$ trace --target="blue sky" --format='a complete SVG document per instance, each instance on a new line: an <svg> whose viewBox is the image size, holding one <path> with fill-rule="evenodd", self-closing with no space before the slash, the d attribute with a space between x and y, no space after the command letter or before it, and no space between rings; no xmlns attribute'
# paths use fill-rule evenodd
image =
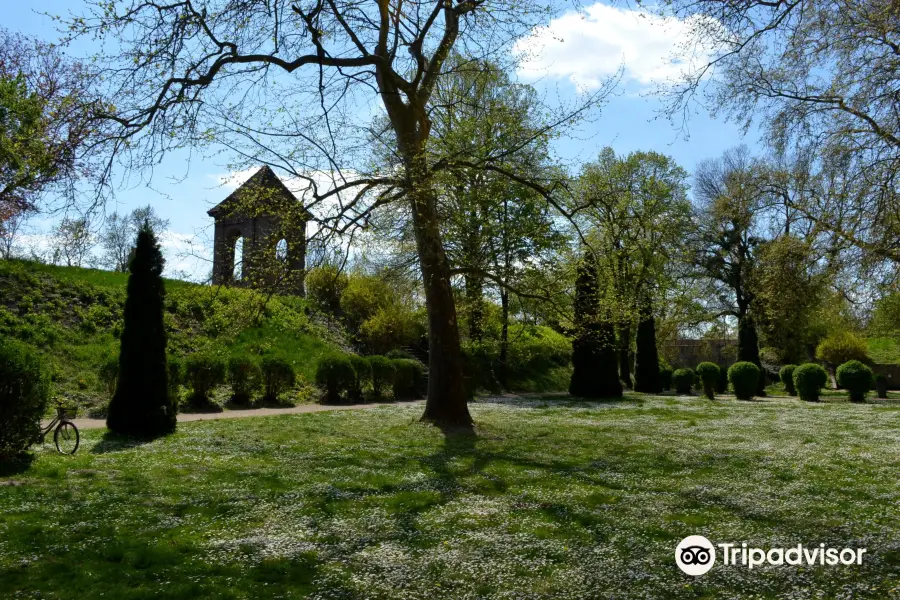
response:
<svg viewBox="0 0 900 600"><path fill-rule="evenodd" d="M579 88L590 90L621 67L624 71L622 85L595 120L582 128L577 137L557 141L556 150L567 162L581 162L592 159L603 146L611 145L619 154L639 150L654 150L671 155L682 166L691 172L700 160L717 156L726 149L744 142L753 147L759 137L754 131L745 136L736 125L711 118L699 107L690 118L688 139L658 114L662 101L651 93L655 83L673 72L667 56L679 41L683 23L655 19L621 8L613 8L604 4L585 5L583 14L566 13L521 45L534 57L518 74L522 81L532 82L551 96L571 99ZM206 159L183 152L169 157L154 171L152 182L132 181L118 189L116 206L110 205L107 210L128 211L135 207L150 204L171 224L165 243L169 263L167 272L184 271L196 277L205 275L208 268L204 261L191 258L189 254L209 255L206 247L212 234L212 222L205 212L231 191L220 183L228 174L225 155ZM80 0L32 0L28 2L3 1L3 27L52 41L58 36L53 24L41 12L55 13L79 12ZM50 226L49 218L33 219L34 234ZM75 46L71 53L89 53L90 48Z"/></svg>

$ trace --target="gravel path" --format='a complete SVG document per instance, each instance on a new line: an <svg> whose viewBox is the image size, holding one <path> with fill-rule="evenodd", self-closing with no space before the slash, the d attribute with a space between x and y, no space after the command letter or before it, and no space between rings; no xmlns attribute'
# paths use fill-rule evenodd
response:
<svg viewBox="0 0 900 600"><path fill-rule="evenodd" d="M216 413L180 413L177 417L178 423L197 421L257 417L266 416L310 413L339 410L365 409L383 406L412 405L424 402L419 400L408 402L376 403L345 405L322 405L316 404L300 405L288 408L264 408L240 410L228 410ZM79 429L100 429L106 427L105 419L77 418L72 420ZM44 427L50 421L44 421Z"/></svg>

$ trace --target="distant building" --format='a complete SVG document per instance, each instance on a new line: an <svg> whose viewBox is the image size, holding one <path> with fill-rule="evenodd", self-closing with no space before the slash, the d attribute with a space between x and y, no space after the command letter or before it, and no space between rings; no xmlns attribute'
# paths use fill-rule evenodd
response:
<svg viewBox="0 0 900 600"><path fill-rule="evenodd" d="M207 212L215 221L213 268L213 285L233 285L269 289L275 288L283 293L304 294L304 275L306 255L306 224L310 216L301 203L268 166L263 166L222 202Z"/></svg>

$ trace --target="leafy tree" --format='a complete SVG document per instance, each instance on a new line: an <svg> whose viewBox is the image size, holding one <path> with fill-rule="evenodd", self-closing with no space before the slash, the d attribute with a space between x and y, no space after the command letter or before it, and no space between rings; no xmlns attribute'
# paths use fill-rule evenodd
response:
<svg viewBox="0 0 900 600"><path fill-rule="evenodd" d="M71 199L75 190L73 183L80 177L90 173L95 155L83 149L96 130L90 121L89 75L82 65L68 60L58 47L0 28L0 213L34 210L43 193L60 190L65 198Z"/></svg>
<svg viewBox="0 0 900 600"><path fill-rule="evenodd" d="M686 234L691 228L691 208L686 196L687 173L669 157L655 152L636 152L620 158L611 148L604 148L597 161L585 166L579 179L575 209L583 215L582 220L588 229L588 242L600 258L601 293L600 300L610 311L618 326L620 375L627 385L631 384L631 351L633 322L653 318L653 303L671 289L675 274L672 259L684 254ZM644 336L653 331L652 343L656 345L655 326L651 329L645 325ZM642 362L652 370L655 359L648 358ZM648 351L650 340L646 339L641 350Z"/></svg>
<svg viewBox="0 0 900 600"><path fill-rule="evenodd" d="M131 253L133 249L133 241L144 223L148 223L157 237L166 231L169 225L169 221L159 217L151 205L135 209L126 216L114 212L107 216L101 236L100 243L103 250L103 255L101 261L104 266L116 271L123 271L127 269Z"/></svg>
<svg viewBox="0 0 900 600"><path fill-rule="evenodd" d="M110 65L102 73L113 91L109 142L133 166L150 166L165 152L189 143L226 145L248 161L272 164L304 181L305 207L319 212L320 235L349 235L367 225L369 214L387 205L402 203L411 218L429 325L429 388L423 419L451 424L471 424L462 375L462 358L451 270L441 233L435 175L458 164L498 173L516 181L526 182L549 201L552 186L506 169L497 155L486 156L475 162L456 156L432 163L430 149L435 88L455 70L448 58L456 47L475 48L485 56L508 56L511 45L549 15L538 2L523 4L509 0L467 0L450 5L441 0L416 0L396 9L387 3L345 4L308 0L261 9L258 0L210 0L199 10L194 4L91 0L92 13L67 20L73 37L98 35L111 54L98 57L98 64ZM384 128L369 128L355 119L360 101L379 101L387 118ZM604 86L572 111L561 111L550 125L566 124L610 90ZM372 164L373 148L395 148L395 161L388 170Z"/></svg>
<svg viewBox="0 0 900 600"><path fill-rule="evenodd" d="M129 275L123 319L117 386L108 410L107 427L117 433L139 437L151 437L174 432L176 425L176 413L167 383L166 335L163 318L165 290L162 275L164 260L153 232L147 224L138 233L134 255L129 266Z"/></svg>
<svg viewBox="0 0 900 600"><path fill-rule="evenodd" d="M54 230L53 235L54 250L53 254L54 262L62 261L69 267L82 265L91 252L94 241L94 237L90 229L89 221L85 218L74 218L64 217Z"/></svg>

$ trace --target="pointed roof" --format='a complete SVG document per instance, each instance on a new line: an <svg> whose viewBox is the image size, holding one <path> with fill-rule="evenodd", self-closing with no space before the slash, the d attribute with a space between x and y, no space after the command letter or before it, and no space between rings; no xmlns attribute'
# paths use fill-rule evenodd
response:
<svg viewBox="0 0 900 600"><path fill-rule="evenodd" d="M241 199L246 193L260 188L274 191L289 201L300 202L267 164L259 169L245 182L216 206L207 211L208 215L215 218L220 215L235 212L241 205Z"/></svg>

